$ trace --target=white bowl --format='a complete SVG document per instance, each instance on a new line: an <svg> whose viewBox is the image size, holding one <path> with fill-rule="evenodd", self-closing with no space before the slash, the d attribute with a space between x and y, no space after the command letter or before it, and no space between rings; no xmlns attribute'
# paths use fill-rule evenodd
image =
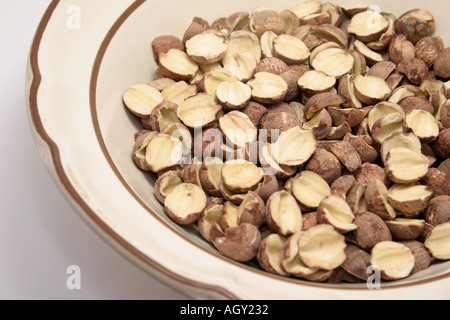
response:
<svg viewBox="0 0 450 320"><path fill-rule="evenodd" d="M450 298L450 262L435 264L430 268L405 280L382 284L382 290L370 290L363 284L319 284L271 275L251 266L234 262L222 256L201 238L194 227L180 227L168 219L162 207L153 195L153 179L139 171L131 160L130 153L133 143L133 135L140 127L139 122L124 108L121 98L124 90L131 85L150 81L156 68L151 55L151 40L158 35L171 34L181 37L194 15L210 20L239 11L250 11L257 6L274 7L278 9L289 8L301 1L237 0L219 1L213 0L179 1L79 0L77 2L53 1L42 19L31 48L27 78L30 121L37 145L48 170L68 200L91 227L122 253L153 276L196 299L395 299ZM440 35L446 44L450 44L450 21L446 16L448 9L448 2L435 0L377 1L359 0L355 2L339 1L343 5L360 4L377 5L383 10L399 15L412 8L421 7L433 13L437 23L436 34Z"/></svg>

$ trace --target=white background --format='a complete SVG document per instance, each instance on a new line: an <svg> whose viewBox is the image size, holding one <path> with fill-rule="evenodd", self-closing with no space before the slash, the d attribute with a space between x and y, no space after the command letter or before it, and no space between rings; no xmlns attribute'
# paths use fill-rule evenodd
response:
<svg viewBox="0 0 450 320"><path fill-rule="evenodd" d="M48 299L136 299L167 300L188 299L184 295L166 286L142 271L109 246L82 221L64 199L46 171L34 143L29 124L25 94L25 73L28 54L35 31L50 0L0 0L0 113L0 149L2 153L0 171L0 300L16 299L37 300ZM66 285L68 276L67 268L72 265L78 265L81 269L81 290L69 290Z"/></svg>

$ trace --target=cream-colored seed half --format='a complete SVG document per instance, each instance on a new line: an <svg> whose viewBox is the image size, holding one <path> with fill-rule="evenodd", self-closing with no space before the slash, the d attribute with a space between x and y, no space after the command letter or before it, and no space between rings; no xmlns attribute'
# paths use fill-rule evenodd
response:
<svg viewBox="0 0 450 320"><path fill-rule="evenodd" d="M156 172L169 168L177 164L182 160L183 148L181 141L170 136L165 134L160 134L153 138L150 142L147 147L146 152L146 161L151 171Z"/></svg>
<svg viewBox="0 0 450 320"><path fill-rule="evenodd" d="M276 272L278 274L284 275L285 273L282 267L281 262L281 252L286 240L285 238L277 234L271 234L265 240L267 244L266 248L266 252L268 259L269 264Z"/></svg>
<svg viewBox="0 0 450 320"><path fill-rule="evenodd" d="M368 36L382 32L387 29L389 25L389 21L383 17L380 13L373 11L369 10L357 14L352 18L347 30L350 33L355 34L358 36L364 37Z"/></svg>
<svg viewBox="0 0 450 320"><path fill-rule="evenodd" d="M274 157L276 153L276 148L269 143L264 143L260 149L259 154L259 159L262 166L265 170L274 174L275 175L292 176L297 171L296 167L292 166L280 165Z"/></svg>
<svg viewBox="0 0 450 320"><path fill-rule="evenodd" d="M283 235L293 234L301 231L302 227L302 212L295 199L291 194L286 191L280 191L271 197L269 212L271 213L271 217L280 228Z"/></svg>
<svg viewBox="0 0 450 320"><path fill-rule="evenodd" d="M409 276L415 264L415 259L409 248L400 243L391 241L383 241L376 244L372 250L370 260L372 265L377 267L390 279L401 279Z"/></svg>
<svg viewBox="0 0 450 320"><path fill-rule="evenodd" d="M199 186L192 184L187 183L183 183L175 187L172 191L167 197L165 202L165 206L175 215L180 218L187 217L192 214L202 212L206 204L207 199L205 193Z"/></svg>
<svg viewBox="0 0 450 320"><path fill-rule="evenodd" d="M389 151L388 157L386 163L386 168L392 173L390 178L393 182L402 183L409 183L417 181L421 179L428 171L428 161L427 157L405 148L396 148Z"/></svg>
<svg viewBox="0 0 450 320"><path fill-rule="evenodd" d="M229 142L234 145L240 147L245 147L249 143L257 141L258 131L247 115L242 112L238 111L232 111L222 116L219 120L219 126Z"/></svg>
<svg viewBox="0 0 450 320"><path fill-rule="evenodd" d="M195 61L200 63L204 63L208 64L217 62L221 60L224 56L226 52L228 47L224 42L224 38L214 34L215 33L203 33L193 37L186 42L186 51L189 56Z"/></svg>
<svg viewBox="0 0 450 320"><path fill-rule="evenodd" d="M347 203L343 198L336 196L331 195L327 197L320 203L319 207L324 211L325 217L329 222L333 226L338 229L348 232L356 229L356 225L353 224L355 217L352 211Z"/></svg>
<svg viewBox="0 0 450 320"><path fill-rule="evenodd" d="M252 89L252 95L257 97L264 98L269 98L281 96L288 90L288 86L286 82L280 76L267 72L259 72L255 74L254 79L249 81L247 85L250 85Z"/></svg>
<svg viewBox="0 0 450 320"><path fill-rule="evenodd" d="M222 169L222 180L227 187L232 190L249 190L256 186L263 178L263 172L261 168L254 164L250 162L241 160L233 160L225 163Z"/></svg>
<svg viewBox="0 0 450 320"><path fill-rule="evenodd" d="M423 200L430 197L434 193L426 187L428 186L417 184L395 184L389 189L388 198L398 201L403 202L415 200Z"/></svg>
<svg viewBox="0 0 450 320"><path fill-rule="evenodd" d="M125 92L123 96L123 100L128 109L134 114L142 118L149 117L155 107L159 104L163 102L164 98L160 92L154 88L146 84L139 84L131 87Z"/></svg>
<svg viewBox="0 0 450 320"><path fill-rule="evenodd" d="M381 62L384 60L382 55L379 53L372 50L364 43L358 40L355 40L354 45L355 49L364 56L367 60L375 62Z"/></svg>
<svg viewBox="0 0 450 320"><path fill-rule="evenodd" d="M431 232L431 234L427 238L424 244L435 258L442 260L450 260L450 222L449 222L438 225Z"/></svg>
<svg viewBox="0 0 450 320"><path fill-rule="evenodd" d="M206 158L203 164L207 170L207 176L210 183L217 189L219 189L222 180L221 177L221 173L223 166L223 161L218 158Z"/></svg>
<svg viewBox="0 0 450 320"><path fill-rule="evenodd" d="M387 114L396 112L399 113L404 113L402 109L398 104L390 102L385 101L377 104L373 107L371 109L367 117L369 130L371 131L373 126L376 121L382 117Z"/></svg>
<svg viewBox="0 0 450 320"><path fill-rule="evenodd" d="M197 86L195 85L189 84L184 81L180 81L170 85L163 89L162 93L164 97L164 101L169 101L179 105L183 102L188 98L193 96L197 94Z"/></svg>
<svg viewBox="0 0 450 320"><path fill-rule="evenodd" d="M306 72L303 76L299 78L298 83L299 87L305 89L313 90L314 91L318 91L326 89L331 88L336 84L336 79L334 76L330 76L323 72L319 71L313 70Z"/></svg>
<svg viewBox="0 0 450 320"><path fill-rule="evenodd" d="M304 232L299 242L299 254L301 259L308 267L326 270L331 270L336 268L344 262L346 258L345 252L344 252L346 245L344 236L339 233L330 225L325 225L321 224L313 227Z"/></svg>
<svg viewBox="0 0 450 320"><path fill-rule="evenodd" d="M231 57L239 53L248 52L252 54L258 63L261 59L261 48L259 40L257 36L253 33L249 31L235 31L231 33L227 51L225 55L224 60L225 61Z"/></svg>
<svg viewBox="0 0 450 320"><path fill-rule="evenodd" d="M285 244L282 254L282 259L281 263L284 270L288 273L298 277L304 277L309 276L318 271L318 268L311 268L305 265L304 263L300 258L299 254L299 249L298 244L303 232L298 232L290 237Z"/></svg>
<svg viewBox="0 0 450 320"><path fill-rule="evenodd" d="M219 84L225 81L236 81L237 79L236 77L229 72L223 68L219 69L217 69L210 72L205 75L205 79L204 82L206 93L214 97L216 96L216 91Z"/></svg>
<svg viewBox="0 0 450 320"><path fill-rule="evenodd" d="M274 145L275 149L272 149L273 156L281 165L296 166L303 164L312 156L316 149L317 143L312 130L304 130L298 126L296 126L280 134L278 141Z"/></svg>
<svg viewBox="0 0 450 320"><path fill-rule="evenodd" d="M395 133L402 133L404 130L404 115L400 113L391 113L385 116L384 116L383 120L380 120L380 125L376 129L372 128L372 137L376 142L383 143L386 139L390 137Z"/></svg>
<svg viewBox="0 0 450 320"><path fill-rule="evenodd" d="M187 126L191 128L207 126L216 120L217 115L223 108L216 102L214 97L206 94L200 94L193 97L187 99L182 103L180 105L177 112L178 118Z"/></svg>
<svg viewBox="0 0 450 320"><path fill-rule="evenodd" d="M164 196L168 196L174 189L174 188L183 183L182 179L180 177L178 174L171 174L173 175L168 175L167 178L166 178L161 181L160 188L160 193Z"/></svg>
<svg viewBox="0 0 450 320"><path fill-rule="evenodd" d="M194 61L183 51L176 49L171 49L166 53L160 53L159 58L160 65L162 66L171 72L175 74L184 76L188 78L192 78L197 72L199 68L198 64Z"/></svg>
<svg viewBox="0 0 450 320"><path fill-rule="evenodd" d="M430 113L426 111L422 110L414 110L407 115L405 120L407 127L411 129L411 130L416 136L420 138L434 140L439 134L439 125L434 116Z"/></svg>
<svg viewBox="0 0 450 320"><path fill-rule="evenodd" d="M322 2L320 1L307 1L302 3L291 8L290 10L296 14L299 19L308 16L312 14L316 14L322 10Z"/></svg>
<svg viewBox="0 0 450 320"><path fill-rule="evenodd" d="M278 36L277 34L272 31L268 31L264 32L260 40L261 49L262 53L265 58L269 57L273 57L275 55L274 48L274 41Z"/></svg>
<svg viewBox="0 0 450 320"><path fill-rule="evenodd" d="M230 227L234 227L238 226L239 216L239 207L235 205L232 202L228 201L224 203L224 218L226 222L226 224Z"/></svg>
<svg viewBox="0 0 450 320"><path fill-rule="evenodd" d="M284 34L279 36L273 40L273 46L274 50L279 57L283 60L285 60L290 63L300 63L306 60L311 54L308 48L303 41L293 36Z"/></svg>
<svg viewBox="0 0 450 320"><path fill-rule="evenodd" d="M366 75L368 76L357 75L354 82L356 90L362 95L366 96L370 98L378 99L382 99L388 95L389 95L391 91L389 87L384 80L378 77L374 76Z"/></svg>
<svg viewBox="0 0 450 320"><path fill-rule="evenodd" d="M238 81L225 81L218 85L216 92L216 96L219 101L224 104L232 108L235 107L235 108L242 107L251 99L251 90L250 86L246 85L245 83Z"/></svg>
<svg viewBox="0 0 450 320"><path fill-rule="evenodd" d="M223 68L231 74L236 77L237 80L242 81L246 81L250 80L253 76L256 68L257 62L256 58L249 52L241 52L243 53L238 53L233 56L229 56L227 60L223 59L224 66Z"/></svg>
<svg viewBox="0 0 450 320"><path fill-rule="evenodd" d="M385 139L381 146L380 153L383 164L386 160L386 157L390 150L403 147L420 154L422 147L420 140L417 136L412 133L405 133L399 132L392 135L387 139Z"/></svg>
<svg viewBox="0 0 450 320"><path fill-rule="evenodd" d="M331 76L340 77L348 73L352 70L354 63L354 59L352 55L347 53L341 48L331 48L322 51L316 55L314 59L311 62L312 67L317 71L321 71Z"/></svg>
<svg viewBox="0 0 450 320"><path fill-rule="evenodd" d="M310 208L314 208L318 207L322 200L331 194L331 190L329 186L326 181L317 174L311 171L304 171L291 180L291 192L300 203Z"/></svg>

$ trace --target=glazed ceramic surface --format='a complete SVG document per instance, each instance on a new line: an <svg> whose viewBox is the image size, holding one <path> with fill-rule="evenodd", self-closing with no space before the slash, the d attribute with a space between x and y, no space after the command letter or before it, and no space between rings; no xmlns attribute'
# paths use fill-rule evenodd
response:
<svg viewBox="0 0 450 320"><path fill-rule="evenodd" d="M240 11L250 11L258 5L280 9L291 8L301 1L235 0L224 1L210 0L180 1L86 0L52 2L42 20L31 48L27 77L30 123L43 160L62 192L80 215L100 235L132 261L162 281L197 299L397 299L450 298L450 262L438 264L405 280L383 284L380 290L369 290L365 284L352 285L346 284L335 285L314 283L271 275L256 268L226 259L202 239L194 227L180 227L168 219L153 193L154 178L138 170L130 157L134 133L141 128L139 121L124 108L121 95L131 85L150 82L157 67L153 61L150 43L157 35L172 34L181 37L194 16L200 16L210 21ZM380 6L381 10L399 15L412 8L421 7L430 11L436 18L437 25L436 32L450 45L450 21L445 15L448 11L448 3L444 1L374 1L358 0L357 2L339 1L343 5L363 4Z"/></svg>

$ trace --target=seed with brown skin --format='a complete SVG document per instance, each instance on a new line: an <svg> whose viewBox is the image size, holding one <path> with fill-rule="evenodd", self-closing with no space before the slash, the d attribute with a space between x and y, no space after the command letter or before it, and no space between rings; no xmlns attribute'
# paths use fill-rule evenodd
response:
<svg viewBox="0 0 450 320"><path fill-rule="evenodd" d="M237 219L238 217L237 224L249 223L254 225L259 228L260 228L265 221L265 212L266 214L265 205L263 199L255 192L249 191L245 196L242 202L239 206L237 214Z"/></svg>
<svg viewBox="0 0 450 320"><path fill-rule="evenodd" d="M442 131L441 131L437 139L432 145L433 150L436 156L442 159L445 159L450 158L450 129L446 129Z"/></svg>
<svg viewBox="0 0 450 320"><path fill-rule="evenodd" d="M373 213L369 212L365 212L357 215L354 222L357 226L357 229L353 233L358 244L363 250L369 251L378 243L384 241L391 241L392 237L391 233L385 222L377 215Z"/></svg>
<svg viewBox="0 0 450 320"><path fill-rule="evenodd" d="M250 19L250 30L256 34L258 38L262 36L263 33L267 31L271 31L278 35L282 34L286 31L285 23L283 19L279 13L273 10L259 10L254 12Z"/></svg>
<svg viewBox="0 0 450 320"><path fill-rule="evenodd" d="M364 163L356 173L355 176L356 183L361 184L367 184L376 179L382 181L386 186L390 183L386 177L386 174L384 168L379 165L375 163Z"/></svg>
<svg viewBox="0 0 450 320"><path fill-rule="evenodd" d="M416 217L423 211L427 208L429 201L433 196L433 192L426 186L417 183L408 185L402 184L395 184L390 188L387 196L390 204L404 216L409 218Z"/></svg>
<svg viewBox="0 0 450 320"><path fill-rule="evenodd" d="M350 143L342 141L337 142L330 145L330 150L341 162L345 166L349 172L354 172L360 168L362 163L361 164L361 159L358 153L355 149Z"/></svg>
<svg viewBox="0 0 450 320"><path fill-rule="evenodd" d="M446 195L441 195L443 196L438 196L434 198L430 201L427 209L425 214L425 218L428 223L434 226L436 226L443 223L450 222L450 196Z"/></svg>
<svg viewBox="0 0 450 320"><path fill-rule="evenodd" d="M429 72L428 67L423 60L416 58L408 60L404 60L398 64L398 71L406 76L410 82L417 85L421 84L423 80L427 78Z"/></svg>
<svg viewBox="0 0 450 320"><path fill-rule="evenodd" d="M251 224L244 223L236 227L230 228L227 229L222 237L216 237L213 241L214 246L224 255L236 261L243 262L249 261L256 256L261 240L261 234L257 227Z"/></svg>
<svg viewBox="0 0 450 320"><path fill-rule="evenodd" d="M331 194L340 197L344 199L346 199L348 193L353 186L356 182L356 181L353 175L343 175L337 179L332 183L330 187L331 191Z"/></svg>
<svg viewBox="0 0 450 320"><path fill-rule="evenodd" d="M414 110L423 110L428 112L432 114L434 112L434 108L433 107L426 98L414 96L410 97L407 97L401 100L400 105L406 115L413 111Z"/></svg>
<svg viewBox="0 0 450 320"><path fill-rule="evenodd" d="M446 80L450 79L450 48L447 48L440 52L435 61L434 66L434 71L436 75L437 76Z"/></svg>
<svg viewBox="0 0 450 320"><path fill-rule="evenodd" d="M367 114L369 110L368 108L359 109L351 108L328 107L327 109L331 117L334 126L340 126L346 121L350 127L353 128L359 125L363 121Z"/></svg>
<svg viewBox="0 0 450 320"><path fill-rule="evenodd" d="M388 190L385 184L381 180L376 179L368 183L365 198L367 205L368 210L378 215L385 220L389 220L395 218L397 214L395 210L390 204L387 198Z"/></svg>
<svg viewBox="0 0 450 320"><path fill-rule="evenodd" d="M438 170L448 175L450 175L450 159L446 159L448 160L445 160L439 165Z"/></svg>
<svg viewBox="0 0 450 320"><path fill-rule="evenodd" d="M392 62L398 64L404 60L409 60L415 57L415 47L411 42L407 40L405 35L399 34L394 37L390 44L389 49L389 56Z"/></svg>
<svg viewBox="0 0 450 320"><path fill-rule="evenodd" d="M413 9L400 16L395 22L395 29L397 34L404 34L408 40L415 44L422 38L430 36L434 30L435 23L434 18L429 12L423 9Z"/></svg>
<svg viewBox="0 0 450 320"><path fill-rule="evenodd" d="M182 41L178 37L171 35L165 35L157 37L152 41L152 44L153 56L156 63L159 63L159 54L168 52L171 49L178 49L184 51L184 46Z"/></svg>
<svg viewBox="0 0 450 320"><path fill-rule="evenodd" d="M310 213L303 214L303 224L302 231L305 231L319 224L318 221L317 216L317 212L315 211L313 212L308 212Z"/></svg>
<svg viewBox="0 0 450 320"><path fill-rule="evenodd" d="M424 61L429 68L434 64L436 59L440 53L444 48L443 40L439 37L425 37L418 41L415 47L415 53L416 57Z"/></svg>
<svg viewBox="0 0 450 320"><path fill-rule="evenodd" d="M292 178L288 180L285 187L295 198L303 207L311 210L316 209L325 198L330 195L331 191L329 186L324 179L323 179L317 174L313 172L309 171L303 171Z"/></svg>
<svg viewBox="0 0 450 320"><path fill-rule="evenodd" d="M198 17L194 17L191 23L185 32L182 41L184 45L190 38L207 30L211 28L210 27L209 23L205 19Z"/></svg>
<svg viewBox="0 0 450 320"><path fill-rule="evenodd" d="M448 99L447 102L442 105L441 107L440 118L442 126L446 128L450 128L450 102Z"/></svg>
<svg viewBox="0 0 450 320"><path fill-rule="evenodd" d="M422 154L415 152L403 147L395 148L389 151L385 163L386 176L393 182L406 184L416 182L423 178L427 174L429 165L428 158Z"/></svg>
<svg viewBox="0 0 450 320"><path fill-rule="evenodd" d="M370 10L369 10L358 13L352 17L351 22L347 29L349 33L354 34L361 41L368 42L376 40L386 31L389 25L389 21L383 17L380 13ZM372 23L368 23L371 21L377 21L377 24Z"/></svg>
<svg viewBox="0 0 450 320"><path fill-rule="evenodd" d="M384 80L386 80L389 76L394 71L397 66L392 62L388 61L384 61L375 64L369 69L368 74L382 78Z"/></svg>
<svg viewBox="0 0 450 320"><path fill-rule="evenodd" d="M262 59L257 65L255 71L256 73L261 72L267 72L272 73L278 75L280 75L288 71L289 69L288 65L285 62L278 58L274 57L269 57Z"/></svg>
<svg viewBox="0 0 450 320"><path fill-rule="evenodd" d="M421 180L423 184L427 185L429 189L433 191L434 196L446 195L450 195L450 181L449 177L446 173L442 172L436 168L430 168L426 174Z"/></svg>
<svg viewBox="0 0 450 320"><path fill-rule="evenodd" d="M314 172L324 179L328 184L330 184L341 176L342 170L341 164L338 158L332 153L325 150L326 149L318 148L317 149L307 164L306 169L307 170Z"/></svg>
<svg viewBox="0 0 450 320"><path fill-rule="evenodd" d="M301 126L302 122L298 119L294 111L291 106L286 103L280 103L270 108L266 114L261 118L260 125L260 130L266 130L267 137L271 142L272 136L272 130L277 130L278 135L287 130L297 126Z"/></svg>
<svg viewBox="0 0 450 320"><path fill-rule="evenodd" d="M358 227L353 223L355 218L355 217L350 207L345 200L339 197L331 195L322 200L317 210L318 220L319 223L328 224L332 225L337 231L343 234L350 232L356 229Z"/></svg>
<svg viewBox="0 0 450 320"><path fill-rule="evenodd" d="M370 254L354 245L348 243L345 251L346 255L346 259L341 267L349 273L359 279L363 280L367 280L369 276L367 272L368 268L370 265Z"/></svg>
<svg viewBox="0 0 450 320"><path fill-rule="evenodd" d="M400 244L401 243L410 249L415 259L415 265L411 273L413 274L426 269L429 267L432 262L432 258L425 246L421 242L414 240L411 240L407 241L400 241Z"/></svg>
<svg viewBox="0 0 450 320"><path fill-rule="evenodd" d="M371 146L360 136L355 136L351 134L347 134L344 138L344 141L346 141L350 143L355 149L358 153L361 159L362 164L363 163L371 163L375 162L378 157L378 152Z"/></svg>
<svg viewBox="0 0 450 320"><path fill-rule="evenodd" d="M413 219L397 218L397 219L386 221L386 223L392 234L395 239L402 240L412 240L418 238L422 233L425 227L425 220Z"/></svg>
<svg viewBox="0 0 450 320"><path fill-rule="evenodd" d="M338 107L343 103L343 99L338 94L330 92L326 92L328 93L323 93L317 94L311 97L308 101L306 105L305 105L307 110L306 117L307 119L311 119L316 112L320 111L325 108L334 107Z"/></svg>

